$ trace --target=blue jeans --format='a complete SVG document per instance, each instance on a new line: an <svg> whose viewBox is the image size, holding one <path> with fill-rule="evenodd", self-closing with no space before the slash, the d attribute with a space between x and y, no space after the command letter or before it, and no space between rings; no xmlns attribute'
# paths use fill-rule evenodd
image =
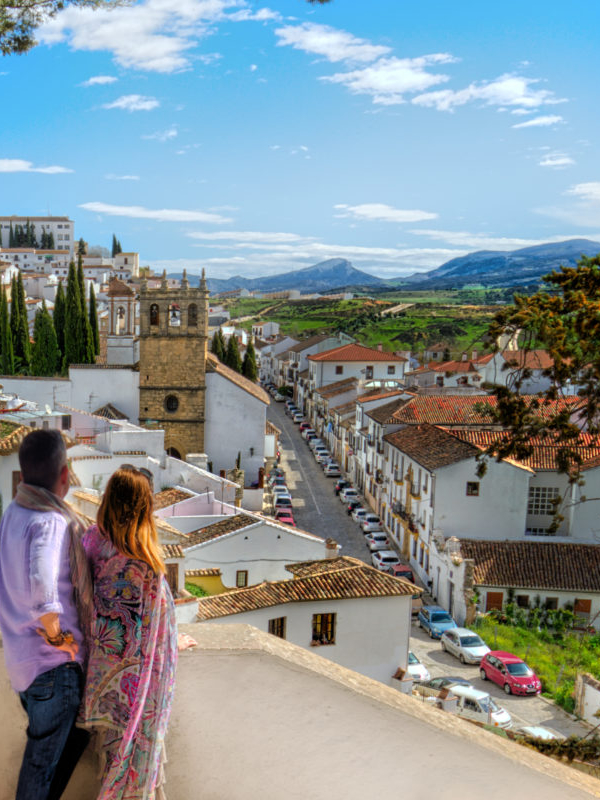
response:
<svg viewBox="0 0 600 800"><path fill-rule="evenodd" d="M39 675L27 689L20 693L21 702L28 715L27 743L18 781L16 800L58 800L65 789L73 771L88 742L89 734L85 730L74 727L83 690L83 674L80 664L69 662Z"/></svg>

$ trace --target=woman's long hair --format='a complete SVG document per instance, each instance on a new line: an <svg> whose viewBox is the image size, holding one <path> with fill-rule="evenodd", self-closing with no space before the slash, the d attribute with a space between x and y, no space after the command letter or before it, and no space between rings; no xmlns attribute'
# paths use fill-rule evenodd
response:
<svg viewBox="0 0 600 800"><path fill-rule="evenodd" d="M122 555L146 562L157 573L165 573L165 567L160 551L157 532L152 514L153 510L153 497L148 479L136 469L120 468L110 478L98 511L97 522L100 529L108 536L115 547Z"/></svg>

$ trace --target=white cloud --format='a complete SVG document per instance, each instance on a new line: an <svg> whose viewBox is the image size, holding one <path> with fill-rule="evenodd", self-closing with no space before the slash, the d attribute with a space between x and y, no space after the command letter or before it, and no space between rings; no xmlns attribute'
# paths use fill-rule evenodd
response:
<svg viewBox="0 0 600 800"><path fill-rule="evenodd" d="M198 40L209 35L211 24L225 18L226 11L244 5L243 0L143 0L139 3L118 5L109 9L69 6L41 27L38 32L40 42L49 45L67 41L73 50L110 52L118 64L124 67L162 73L170 73L188 68L192 62L187 52L197 45ZM263 9L250 18L265 19L268 13Z"/></svg>
<svg viewBox="0 0 600 800"><path fill-rule="evenodd" d="M587 182L574 185L567 190L565 194L577 197L584 202L593 203L600 203L600 182Z"/></svg>
<svg viewBox="0 0 600 800"><path fill-rule="evenodd" d="M402 59L394 57L383 58L364 68L320 77L322 81L345 85L351 93L372 95L374 104L392 105L406 102L403 94L420 92L432 86L450 80L448 75L426 71L431 67L438 64L453 63L456 59L449 54L439 53L414 58Z"/></svg>
<svg viewBox="0 0 600 800"><path fill-rule="evenodd" d="M278 12L267 8L263 8L256 11L252 11L249 9L245 9L232 13L227 16L227 19L238 22L239 21L281 21L283 16Z"/></svg>
<svg viewBox="0 0 600 800"><path fill-rule="evenodd" d="M78 207L93 212L115 216L153 220L161 222L196 222L220 224L229 223L231 219L212 213L175 209L150 209L140 206L120 206L99 202L87 202Z"/></svg>
<svg viewBox="0 0 600 800"><path fill-rule="evenodd" d="M533 239L514 237L499 237L484 233L476 233L461 231L452 231L429 229L414 229L409 232L418 236L424 236L437 241L442 241L452 246L465 248L469 251L478 250L511 250L539 245L550 242L559 242L576 237L577 234L549 236L543 239Z"/></svg>
<svg viewBox="0 0 600 800"><path fill-rule="evenodd" d="M511 126L515 129L535 127L546 127L558 124L564 121L562 116L556 115L548 115L544 116L536 117L521 123Z"/></svg>
<svg viewBox="0 0 600 800"><path fill-rule="evenodd" d="M390 52L390 47L374 45L366 40L358 38L345 31L324 25L309 23L303 23L299 25L287 25L274 31L279 40L277 46L291 46L295 49L321 56L332 62L347 61L351 62L366 63L374 60Z"/></svg>
<svg viewBox="0 0 600 800"><path fill-rule="evenodd" d="M172 139L176 138L178 135L178 130L176 126L172 126L162 131L157 131L151 134L143 135L142 138L148 140L156 140L163 143Z"/></svg>
<svg viewBox="0 0 600 800"><path fill-rule="evenodd" d="M307 241L306 237L303 237L296 234L280 232L233 231L219 231L215 232L191 232L186 235L189 237L197 240L210 241L223 241L255 243L270 244L292 242Z"/></svg>
<svg viewBox="0 0 600 800"><path fill-rule="evenodd" d="M113 76L103 75L97 75L99 76L94 76L85 81L80 84L80 86L85 87L89 87L97 85L106 85L111 84L117 82L118 78Z"/></svg>
<svg viewBox="0 0 600 800"><path fill-rule="evenodd" d="M474 83L465 88L460 90L453 90L449 89L426 93L413 98L412 102L418 105L433 107L441 111L451 111L455 108L473 102L481 102L485 105L491 106L510 107L515 106L527 109L533 109L543 105L560 103L567 101L555 97L554 93L548 90L534 88L539 80L512 74L505 74L493 80ZM528 123L523 123L512 127L524 127Z"/></svg>
<svg viewBox="0 0 600 800"><path fill-rule="evenodd" d="M0 159L0 173L20 173L22 172L48 174L56 174L73 173L75 170L61 166L54 165L48 166L34 166L32 162L20 159Z"/></svg>
<svg viewBox="0 0 600 800"><path fill-rule="evenodd" d="M132 175L124 174L126 175L107 174L104 178L108 180L127 181L139 181L141 176L136 175Z"/></svg>
<svg viewBox="0 0 600 800"><path fill-rule="evenodd" d="M558 169L573 165L576 163L573 158L564 153L552 152L554 153L548 153L543 156L539 162L539 166Z"/></svg>
<svg viewBox="0 0 600 800"><path fill-rule="evenodd" d="M249 68L251 72L255 72L258 68L259 67L255 64L251 64Z"/></svg>
<svg viewBox="0 0 600 800"><path fill-rule="evenodd" d="M147 111L156 108L160 105L159 101L155 98L136 94L130 95L123 95L116 100L110 103L104 104L101 108L108 109L122 109L130 112L137 111Z"/></svg>
<svg viewBox="0 0 600 800"><path fill-rule="evenodd" d="M345 204L338 204L333 207L340 212L334 216L342 218L349 217L360 220L379 221L398 223L416 222L438 218L438 213L428 212L416 209L400 209L381 203L367 203L354 206L350 206Z"/></svg>

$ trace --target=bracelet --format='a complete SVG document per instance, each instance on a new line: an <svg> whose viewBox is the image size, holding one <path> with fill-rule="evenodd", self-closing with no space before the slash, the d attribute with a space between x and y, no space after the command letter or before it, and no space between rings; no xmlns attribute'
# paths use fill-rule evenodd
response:
<svg viewBox="0 0 600 800"><path fill-rule="evenodd" d="M48 643L52 646L56 647L60 647L66 644L70 645L74 643L74 639L73 634L69 631L61 631L54 637L46 636Z"/></svg>

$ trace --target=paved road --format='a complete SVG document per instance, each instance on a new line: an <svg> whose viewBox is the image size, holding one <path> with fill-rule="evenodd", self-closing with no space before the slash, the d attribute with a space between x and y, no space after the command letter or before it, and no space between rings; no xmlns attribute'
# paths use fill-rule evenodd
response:
<svg viewBox="0 0 600 800"><path fill-rule="evenodd" d="M336 479L326 477L300 433L298 428L284 412L285 404L272 402L268 410L268 419L282 431L280 441L281 465L285 470L286 478L293 500L293 511L295 520L298 527L323 537L333 537L341 546L341 554L356 557L370 564L371 559L362 534L357 524L347 515L345 507L333 493Z"/></svg>
<svg viewBox="0 0 600 800"><path fill-rule="evenodd" d="M410 647L415 654L425 665L433 677L448 675L463 677L471 682L475 688L488 692L496 700L497 704L505 708L510 714L513 720L513 727L524 725L541 725L559 732L566 736L573 734L584 737L589 731L588 727L574 720L556 705L540 697L507 696L502 688L489 681L483 681L479 676L479 670L477 666L462 665L458 659L442 650L440 643L431 639L413 622L411 634Z"/></svg>

